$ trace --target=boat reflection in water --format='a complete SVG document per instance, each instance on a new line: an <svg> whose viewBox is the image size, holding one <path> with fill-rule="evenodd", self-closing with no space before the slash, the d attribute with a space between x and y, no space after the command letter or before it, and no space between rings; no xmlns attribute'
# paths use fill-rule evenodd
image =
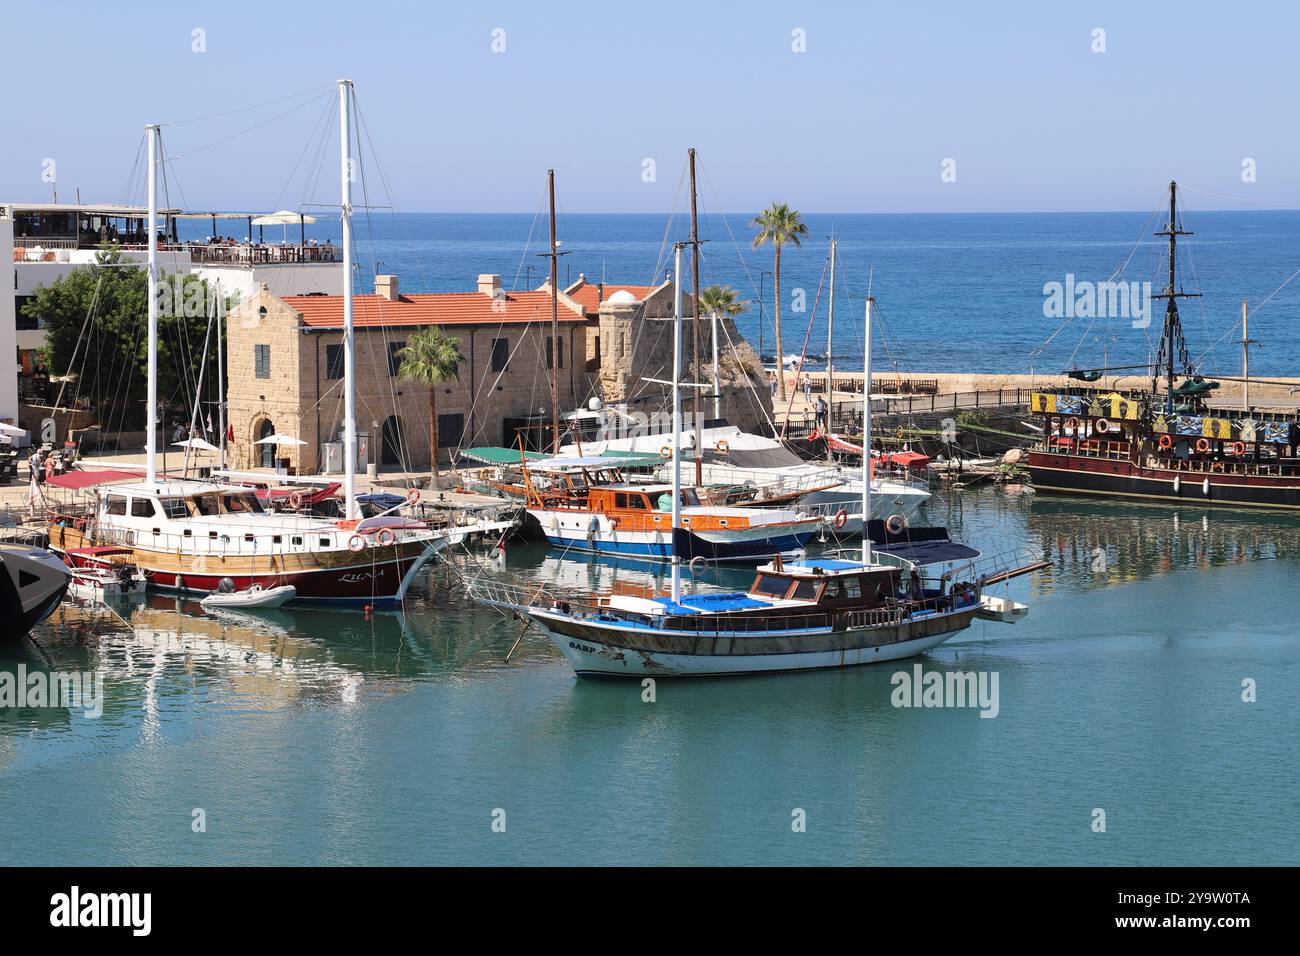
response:
<svg viewBox="0 0 1300 956"><path fill-rule="evenodd" d="M1032 589L1039 594L1063 588L1082 590L1133 582L1173 571L1246 563L1260 560L1300 558L1300 523L1264 513L1134 504L1094 503L1086 499L1035 496L1026 516L1027 533L1050 565L1033 579Z"/></svg>

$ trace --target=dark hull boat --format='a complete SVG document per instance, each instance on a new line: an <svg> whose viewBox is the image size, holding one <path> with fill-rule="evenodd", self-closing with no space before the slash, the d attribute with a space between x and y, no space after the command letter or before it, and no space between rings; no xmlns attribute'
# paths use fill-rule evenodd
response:
<svg viewBox="0 0 1300 956"><path fill-rule="evenodd" d="M0 629L0 637L9 641L19 641L48 616L62 600L71 580L70 570L54 555L45 549L10 545L0 545L0 617L5 623Z"/></svg>
<svg viewBox="0 0 1300 956"><path fill-rule="evenodd" d="M1095 386L1105 369L1069 372L1079 385L1057 392L1034 393L1029 411L1041 420L1042 442L1029 452L1027 466L1035 490L1213 506L1300 510L1300 427L1294 414L1251 408L1228 410L1207 402L1219 383L1200 376L1189 361L1177 306L1178 299L1194 295L1180 290L1176 273L1176 238L1190 234L1180 228L1177 215L1177 185L1170 183L1168 227L1156 235L1168 236L1168 279L1162 297L1167 303L1159 351L1149 391L1113 391ZM1243 349L1248 346L1243 314Z"/></svg>

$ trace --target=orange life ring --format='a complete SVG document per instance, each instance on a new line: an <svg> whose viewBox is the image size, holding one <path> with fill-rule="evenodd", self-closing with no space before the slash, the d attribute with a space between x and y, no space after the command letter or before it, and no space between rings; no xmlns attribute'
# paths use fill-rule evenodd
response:
<svg viewBox="0 0 1300 956"><path fill-rule="evenodd" d="M1158 440L1158 445L1161 450L1169 450L1173 445L1173 440L1171 436L1167 434L1161 434Z"/></svg>
<svg viewBox="0 0 1300 956"><path fill-rule="evenodd" d="M1232 446L1232 453L1239 457L1244 455L1246 451L1246 444L1242 441L1235 441Z"/></svg>
<svg viewBox="0 0 1300 956"><path fill-rule="evenodd" d="M1081 423L1078 418L1072 417L1066 421L1066 427L1077 432Z"/></svg>
<svg viewBox="0 0 1300 956"><path fill-rule="evenodd" d="M420 499L421 495L419 488L411 488L406 497L406 502L411 505L417 504Z"/></svg>
<svg viewBox="0 0 1300 956"><path fill-rule="evenodd" d="M302 507L303 501L303 494L299 491L292 491L288 497L288 503L291 508L296 510Z"/></svg>
<svg viewBox="0 0 1300 956"><path fill-rule="evenodd" d="M835 513L833 524L836 529L842 529L846 524L848 515L846 509L841 508Z"/></svg>
<svg viewBox="0 0 1300 956"><path fill-rule="evenodd" d="M1195 446L1197 452L1204 453L1209 451L1210 447L1210 441L1206 438L1202 437L1202 438L1197 439Z"/></svg>
<svg viewBox="0 0 1300 956"><path fill-rule="evenodd" d="M671 446L665 445L660 448L659 455L664 459L670 459L672 456L672 450Z"/></svg>
<svg viewBox="0 0 1300 956"><path fill-rule="evenodd" d="M725 439L720 439L715 444L715 450L721 454L725 454L729 452L729 442Z"/></svg>
<svg viewBox="0 0 1300 956"><path fill-rule="evenodd" d="M376 543L381 546L386 547L395 543L395 535L389 528L383 528L376 534Z"/></svg>

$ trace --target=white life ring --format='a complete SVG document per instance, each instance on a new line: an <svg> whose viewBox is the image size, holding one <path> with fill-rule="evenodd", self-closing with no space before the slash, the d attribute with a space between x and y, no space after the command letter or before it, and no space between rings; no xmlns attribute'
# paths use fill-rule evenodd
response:
<svg viewBox="0 0 1300 956"><path fill-rule="evenodd" d="M388 528L383 528L376 534L376 543L380 546L386 547L395 543L396 538L394 533Z"/></svg>
<svg viewBox="0 0 1300 956"><path fill-rule="evenodd" d="M1106 418L1101 418L1096 420L1094 427L1099 434L1108 434L1112 429L1112 425Z"/></svg>
<svg viewBox="0 0 1300 956"><path fill-rule="evenodd" d="M697 574L704 569L707 562L701 555L697 555L692 558L688 564L689 569L693 574Z"/></svg>
<svg viewBox="0 0 1300 956"><path fill-rule="evenodd" d="M895 534L899 533L907 527L906 519L901 515L896 514L890 516L886 521L885 525L890 534Z"/></svg>
<svg viewBox="0 0 1300 956"><path fill-rule="evenodd" d="M348 545L349 550L355 553L359 552L365 549L366 545L364 538L358 534L354 534L349 538Z"/></svg>
<svg viewBox="0 0 1300 956"><path fill-rule="evenodd" d="M288 503L291 509L297 510L301 508L303 503L303 496L301 492L294 490L288 497Z"/></svg>

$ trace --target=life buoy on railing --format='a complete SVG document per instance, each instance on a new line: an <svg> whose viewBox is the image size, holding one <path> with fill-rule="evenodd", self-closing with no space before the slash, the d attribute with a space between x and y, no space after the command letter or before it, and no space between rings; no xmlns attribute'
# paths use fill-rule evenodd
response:
<svg viewBox="0 0 1300 956"><path fill-rule="evenodd" d="M835 513L833 522L834 527L838 530L843 528L846 524L848 515L846 509L841 508Z"/></svg>
<svg viewBox="0 0 1300 956"><path fill-rule="evenodd" d="M303 494L299 491L292 491L288 497L288 503L291 509L297 510L303 506Z"/></svg>
<svg viewBox="0 0 1300 956"><path fill-rule="evenodd" d="M1232 446L1232 454L1239 457L1245 455L1246 449L1246 444L1242 441L1235 441Z"/></svg>
<svg viewBox="0 0 1300 956"><path fill-rule="evenodd" d="M672 450L671 446L665 445L660 448L659 454L664 460L672 458Z"/></svg>
<svg viewBox="0 0 1300 956"><path fill-rule="evenodd" d="M907 527L906 519L901 515L896 514L889 517L886 521L886 529L892 534L897 534Z"/></svg>
<svg viewBox="0 0 1300 956"><path fill-rule="evenodd" d="M1099 434L1106 434L1112 431L1112 425L1106 418L1096 419L1094 427Z"/></svg>
<svg viewBox="0 0 1300 956"><path fill-rule="evenodd" d="M1173 445L1173 438L1167 434L1161 434L1158 440L1158 445L1161 450L1169 450Z"/></svg>
<svg viewBox="0 0 1300 956"><path fill-rule="evenodd" d="M395 543L395 535L389 528L382 528L376 536L376 543L380 546L386 547Z"/></svg>
<svg viewBox="0 0 1300 956"><path fill-rule="evenodd" d="M406 503L409 505L414 505L419 502L421 495L419 488L411 488L407 494L406 499Z"/></svg>
<svg viewBox="0 0 1300 956"><path fill-rule="evenodd" d="M715 450L722 454L727 454L729 451L729 442L725 439L720 439L715 444Z"/></svg>
<svg viewBox="0 0 1300 956"><path fill-rule="evenodd" d="M1197 439L1195 446L1197 452L1202 453L1208 452L1211 446L1210 441L1206 438L1202 437Z"/></svg>
<svg viewBox="0 0 1300 956"><path fill-rule="evenodd" d="M348 544L349 550L355 553L363 550L366 546L365 541L359 534L353 534L349 539Z"/></svg>
<svg viewBox="0 0 1300 956"><path fill-rule="evenodd" d="M707 562L701 555L692 556L688 566L692 574L699 574L704 568Z"/></svg>
<svg viewBox="0 0 1300 956"><path fill-rule="evenodd" d="M1066 421L1066 428L1077 432L1081 423L1078 418L1072 417Z"/></svg>

